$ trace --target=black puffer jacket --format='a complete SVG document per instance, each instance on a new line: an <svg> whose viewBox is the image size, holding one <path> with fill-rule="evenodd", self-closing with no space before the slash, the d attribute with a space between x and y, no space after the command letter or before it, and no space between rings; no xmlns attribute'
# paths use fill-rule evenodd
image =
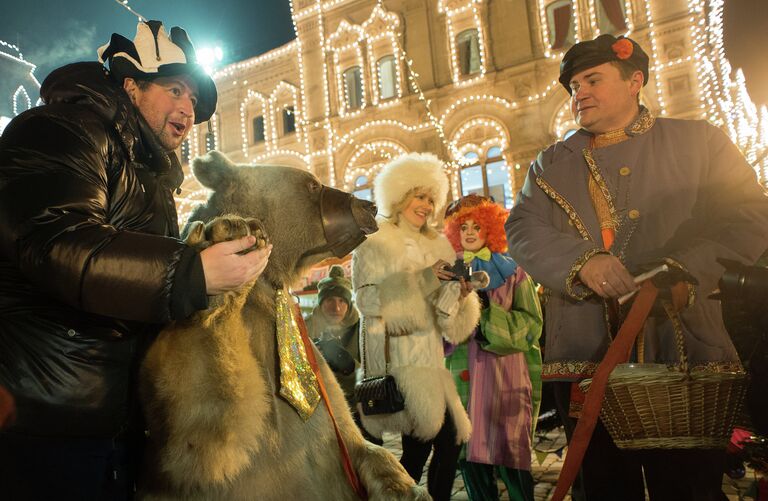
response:
<svg viewBox="0 0 768 501"><path fill-rule="evenodd" d="M0 385L6 386L16 398L18 410L17 423L8 432L42 436L112 437L124 430L133 410L136 367L144 349L160 325L208 306L200 256L180 242L172 193L183 179L177 157L164 153L122 89L111 82L99 63L79 63L58 69L44 83L40 92L47 104L25 112L11 122L0 137Z"/></svg>

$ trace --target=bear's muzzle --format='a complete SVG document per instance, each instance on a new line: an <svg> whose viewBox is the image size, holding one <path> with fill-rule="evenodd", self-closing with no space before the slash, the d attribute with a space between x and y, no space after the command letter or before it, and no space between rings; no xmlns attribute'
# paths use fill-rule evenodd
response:
<svg viewBox="0 0 768 501"><path fill-rule="evenodd" d="M350 252L365 240L366 235L373 233L378 230L375 218L377 210L374 203L359 199L348 193L324 185L320 194L320 206L323 229L327 244L327 249L337 257L342 257Z"/></svg>

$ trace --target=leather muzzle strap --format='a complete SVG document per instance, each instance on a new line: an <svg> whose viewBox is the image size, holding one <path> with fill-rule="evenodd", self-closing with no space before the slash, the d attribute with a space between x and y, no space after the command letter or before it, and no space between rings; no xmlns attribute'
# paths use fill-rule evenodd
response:
<svg viewBox="0 0 768 501"><path fill-rule="evenodd" d="M328 410L336 435L342 459L343 467L349 483L359 498L363 501L368 501L367 493L361 483L352 464L349 452L343 440L329 399L326 390L314 352L312 343L309 339L306 326L297 303L294 303L295 317L298 324L309 362L316 377L318 382L322 398Z"/></svg>
<svg viewBox="0 0 768 501"><path fill-rule="evenodd" d="M555 491L550 501L562 501L576 477L581 465L599 416L609 376L616 365L628 361L636 338L643 327L658 294L658 289L648 280L642 284L641 289L634 301L626 319L593 376L591 385L586 395L582 411L570 442L563 467L559 476Z"/></svg>

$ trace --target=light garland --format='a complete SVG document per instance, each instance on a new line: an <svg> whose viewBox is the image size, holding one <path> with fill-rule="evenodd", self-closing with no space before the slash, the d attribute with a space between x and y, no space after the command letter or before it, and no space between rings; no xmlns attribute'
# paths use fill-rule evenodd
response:
<svg viewBox="0 0 768 501"><path fill-rule="evenodd" d="M297 128L301 117L300 104L298 101L298 91L296 87L284 81L280 81L273 90L268 99L269 113L271 117L272 133L272 141L267 143L267 151L276 148L277 144L277 138L280 137L277 130L278 114L282 114L282 110L293 105L293 112ZM289 94L289 101L280 100L281 94ZM298 141L301 143L301 136Z"/></svg>
<svg viewBox="0 0 768 501"><path fill-rule="evenodd" d="M373 141L366 143L360 144L359 147L352 156L348 162L349 167L354 168L359 158L365 153L371 152L372 153L377 153L385 156L390 159L391 155L385 148L391 149L398 154L404 154L408 152L402 145L390 140L382 140L378 141Z"/></svg>
<svg viewBox="0 0 768 501"><path fill-rule="evenodd" d="M557 140L563 140L566 132L571 129L579 129L579 127L574 120L571 111L570 100L566 100L556 115L552 128L551 128Z"/></svg>
<svg viewBox="0 0 768 501"><path fill-rule="evenodd" d="M660 60L658 53L656 32L651 10L651 0L645 0L646 19L648 27L648 34L651 44L651 58L652 64L648 71L651 72L655 75L655 84L656 96L659 107L659 114L663 116L666 114L666 106L662 89L661 74L662 73L660 68L656 68L655 64Z"/></svg>
<svg viewBox="0 0 768 501"><path fill-rule="evenodd" d="M336 183L335 163L350 155L339 182L350 188L359 175L372 176L383 161L407 149L375 137L388 131L411 134L435 132L450 160L447 169L454 193L458 193L460 169L467 151L481 151L493 143L501 144L507 173L522 170L508 151L509 136L502 121L487 114L495 106L499 111L512 112L539 105L551 99L560 86L556 78L531 95L514 100L484 91L453 97L447 88L430 90L428 98L419 84L413 61L403 49L402 21L396 13L387 11L378 0L366 20L356 25L342 18L330 36L326 36L326 19L339 19L338 13L326 16L333 9L351 4L350 0L315 0L295 11L291 0L291 12L297 39L264 55L224 68L216 75L243 81L243 72L252 71L282 56L298 58L299 81L288 97L293 98L300 152L280 147L276 116L283 104L274 89L260 101L265 119L265 151L250 157L253 162L291 156L311 170L322 163L328 166L328 182ZM722 125L751 162L760 162L759 177L765 183L768 176L768 159L760 156L768 143L768 110L754 108L746 93L741 72L729 77L730 67L722 52L722 0L688 0L688 28L694 52L661 62L659 49L661 40L666 41L668 28L683 22L675 16L665 17L662 25L657 25L653 15L659 4L659 0L622 0L624 9L625 35L640 30L635 39L649 41L651 69L656 79L654 92L659 114L667 114L667 95L663 86L669 70L684 71L687 64L694 68L701 115ZM482 0L438 0L438 10L442 14L451 51L448 55L454 90L481 80L489 70ZM572 0L570 27L577 40L601 33L600 24L607 26L596 0ZM472 75L460 75L455 34L465 29L477 29L482 71ZM346 108L347 99L342 70L353 65L359 66L362 89L361 108L353 111ZM545 50L545 75L553 65L551 60L562 55L562 50L550 50L552 38L546 16L547 0L537 0L542 40ZM424 119L414 124L400 118L379 118L373 113L395 106L413 107L413 103L424 105ZM307 42L296 23L302 21L313 24L310 37L317 37L321 57L311 63L317 68L314 75L309 74L303 44ZM389 54L394 58L396 97L382 99L380 61ZM567 102L557 108L548 128L560 139L573 124ZM321 90L312 98L323 98L322 116L318 108L310 118L308 110L307 81L317 77L322 63ZM458 124L451 123L455 112L482 104L483 116L474 115ZM251 148L245 114L249 109L240 104L244 155ZM482 141L468 142L468 134L478 126L487 129ZM310 133L323 134L323 142L310 147ZM333 110L332 92L339 98L338 110ZM449 141L445 132L448 125L455 131ZM514 176L508 175L510 186L514 185Z"/></svg>
<svg viewBox="0 0 768 501"><path fill-rule="evenodd" d="M264 122L264 135L265 142L269 143L269 132L272 130L269 123L268 100L264 95L249 88L245 99L241 102L240 107L241 130L242 150L244 158L248 159L251 142L248 136L248 127L246 121L251 115L245 113L249 107L251 102L256 101L260 103L260 113L252 116L257 117L262 115Z"/></svg>
<svg viewBox="0 0 768 501"><path fill-rule="evenodd" d="M477 160L465 158L466 153L471 151L477 154L479 158L484 158L487 151L492 147L498 147L502 152L507 150L509 143L509 134L505 126L494 119L488 118L474 118L464 123L454 133L451 139L451 150L453 157L450 168L455 179L459 180L463 168L478 164ZM479 145L466 141L461 147L457 146L462 140L464 135L472 129L478 127L494 130L494 134L484 134L485 140ZM512 178L508 172L508 163L505 158L505 172L507 172L507 182L511 191L513 188ZM453 184L452 191L455 199L461 195L459 182ZM486 162L480 163L484 170Z"/></svg>
<svg viewBox="0 0 768 501"><path fill-rule="evenodd" d="M539 18L544 48L544 55L549 58L561 58L564 52L564 48L553 51L552 46L553 41L550 36L548 19L546 10L549 4L554 3L543 0L537 0L537 5L539 12ZM579 0L570 0L572 13L570 22L571 26L574 30L574 34L575 42L578 43L580 39L580 33L578 9Z"/></svg>
<svg viewBox="0 0 768 501"><path fill-rule="evenodd" d="M26 111L32 107L32 102L27 92L24 87L20 85L16 90L13 95L12 102L13 100L13 112L14 116L18 115L22 111ZM19 110L18 103L20 96L26 101L26 106L23 110Z"/></svg>
<svg viewBox="0 0 768 501"><path fill-rule="evenodd" d="M458 86L465 86L480 80L484 77L487 66L484 38L484 32L477 7L484 0L466 0L464 4L452 9L447 7L444 0L439 0L438 5L438 11L446 14L448 45L451 49L451 56L452 76L454 84ZM457 35L468 30L474 30L477 37L480 66L477 75L462 75L460 69ZM455 28L456 23L461 27L461 31Z"/></svg>
<svg viewBox="0 0 768 501"><path fill-rule="evenodd" d="M292 52L299 52L300 45L297 39L280 47L250 59L228 65L214 72L212 78L216 81L227 79L246 70L250 70L257 66L263 65L283 56L287 55Z"/></svg>
<svg viewBox="0 0 768 501"><path fill-rule="evenodd" d="M701 112L703 116L725 129L730 137L743 153L756 172L758 179L764 186L768 186L768 111L764 105L758 110L748 95L742 70L736 71L735 80L731 80L732 68L725 55L723 39L723 18L724 0L709 0L705 5L704 0L689 0L691 36L695 43L695 58L700 97Z"/></svg>
<svg viewBox="0 0 768 501"><path fill-rule="evenodd" d="M376 84L371 83L372 91L372 104L377 105L383 100L380 95L383 79L378 62L387 56L392 56L395 62L394 66L395 72L394 78L396 99L391 98L386 101L387 105L395 104L402 96L402 80L397 39L397 30L400 25L400 20L396 14L385 11L380 2L378 2L368 19L361 25L364 32L369 59L369 66L377 78ZM387 46L387 44L378 42L381 40L388 41L389 51L384 52L377 50L379 45Z"/></svg>
<svg viewBox="0 0 768 501"><path fill-rule="evenodd" d="M147 18L143 16L136 11L131 7L128 4L128 0L115 0L116 3L127 10L132 14L138 18L139 22L143 22L147 20Z"/></svg>

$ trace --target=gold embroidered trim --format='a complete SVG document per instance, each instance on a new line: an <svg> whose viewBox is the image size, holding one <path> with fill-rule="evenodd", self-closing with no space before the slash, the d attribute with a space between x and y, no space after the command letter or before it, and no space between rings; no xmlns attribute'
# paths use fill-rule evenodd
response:
<svg viewBox="0 0 768 501"><path fill-rule="evenodd" d="M552 199L564 210L584 240L594 241L583 223L571 204L563 197L550 185L539 176L536 180L537 185Z"/></svg>
<svg viewBox="0 0 768 501"><path fill-rule="evenodd" d="M609 252L604 249L598 248L594 248L588 250L577 259L571 267L570 271L566 279L565 290L566 288L566 293L575 299L581 300L592 294L591 290L585 287L583 292L575 290L574 282L576 279L579 271L584 264L592 257L597 254L609 254Z"/></svg>
<svg viewBox="0 0 768 501"><path fill-rule="evenodd" d="M596 149L617 144L629 139L630 137L623 128L617 130L595 135L593 141L594 148Z"/></svg>
<svg viewBox="0 0 768 501"><path fill-rule="evenodd" d="M618 234L619 227L619 221L610 191L593 157L591 149L585 148L582 152L592 176L594 180L597 184L604 198L610 213L611 225Z"/></svg>
<svg viewBox="0 0 768 501"><path fill-rule="evenodd" d="M648 109L641 105L640 115L624 130L628 135L633 136L639 135L644 133L651 129L655 122L655 118Z"/></svg>
<svg viewBox="0 0 768 501"><path fill-rule="evenodd" d="M688 307L692 306L695 302L696 298L696 289L695 284L687 283L688 300L687 305ZM685 272L690 274L690 272L683 264L676 260L668 257L664 258L664 262L669 265L675 267L684 271Z"/></svg>
<svg viewBox="0 0 768 501"><path fill-rule="evenodd" d="M562 361L558 362L547 362L542 365L542 379L581 379L593 376L598 366L599 362L567 361ZM690 367L690 372L731 373L744 373L744 369L740 362L712 362L703 362L695 364ZM679 363L666 364L669 369L680 371L681 367Z"/></svg>
<svg viewBox="0 0 768 501"><path fill-rule="evenodd" d="M599 362L568 361L561 361L557 362L548 362L543 364L542 369L542 379L556 379L563 378L580 379L592 376L598 367Z"/></svg>

